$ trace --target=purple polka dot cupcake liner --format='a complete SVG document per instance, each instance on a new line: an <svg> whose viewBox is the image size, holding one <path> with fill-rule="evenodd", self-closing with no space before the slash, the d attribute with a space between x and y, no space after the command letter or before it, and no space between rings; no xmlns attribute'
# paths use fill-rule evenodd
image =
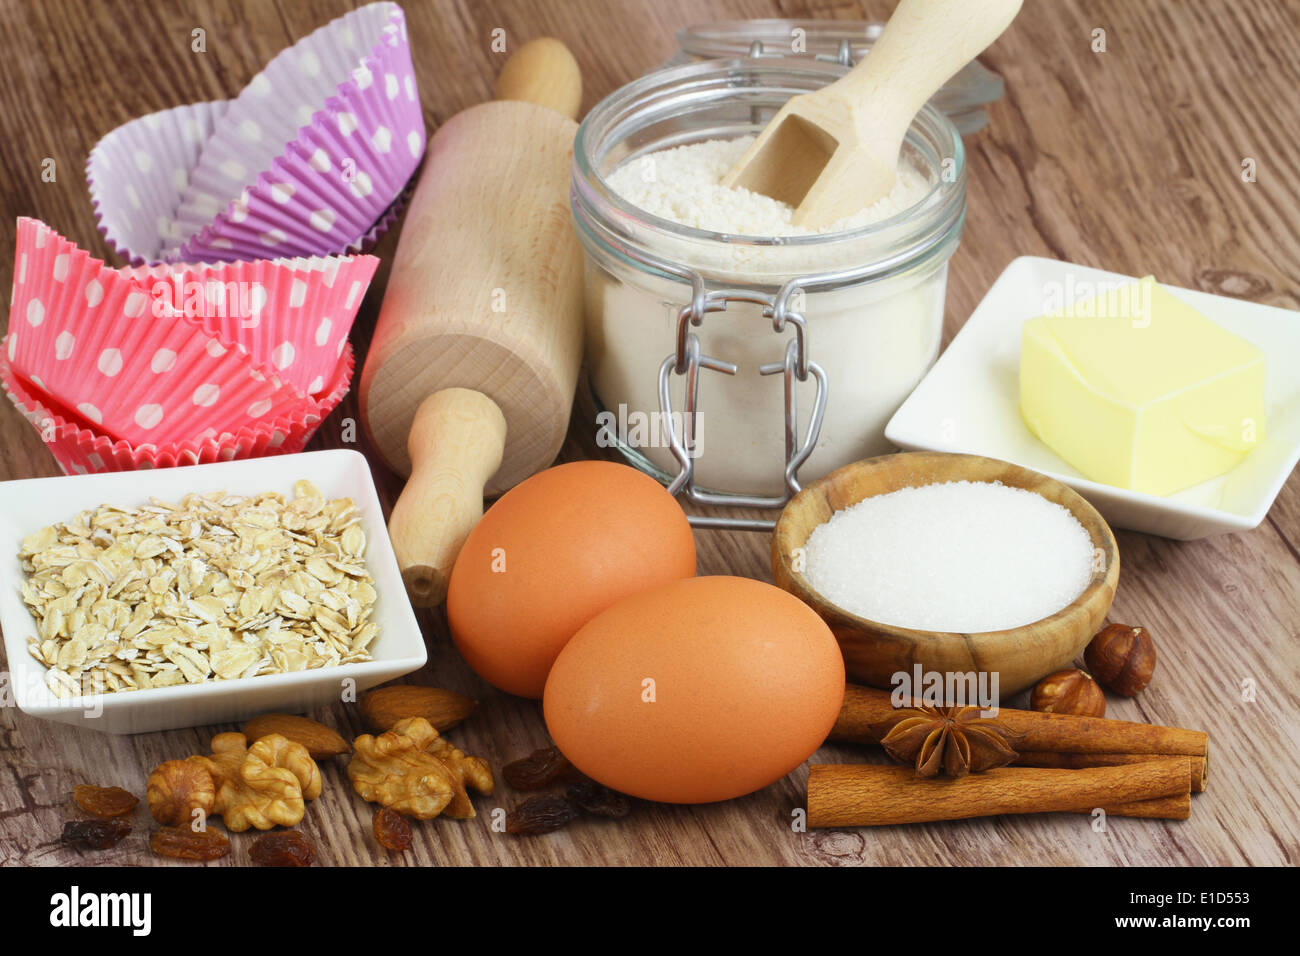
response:
<svg viewBox="0 0 1300 956"><path fill-rule="evenodd" d="M217 119L228 109L229 100L182 106L149 114L118 127L97 143L89 155L85 171L98 228L111 250L134 266L160 262L163 246L174 239L172 219L204 143L210 138Z"/></svg>
<svg viewBox="0 0 1300 956"><path fill-rule="evenodd" d="M347 348L346 334L377 262L373 259L240 263L223 265L110 268L36 219L19 219L10 323L4 354L14 371L95 431L137 445L207 439L313 409Z"/></svg>
<svg viewBox="0 0 1300 956"><path fill-rule="evenodd" d="M136 444L107 436L81 420L17 375L0 348L0 385L8 398L36 429L66 475L171 467L293 453L303 450L319 426L348 392L355 365L351 347L347 346L320 398L310 407L304 406L297 413L218 435L191 441Z"/></svg>
<svg viewBox="0 0 1300 956"><path fill-rule="evenodd" d="M276 56L233 101L187 105L140 118L111 131L91 152L86 173L100 226L109 244L133 263L219 261L343 254L373 242L400 212L403 193L422 159L427 140L402 9L392 2L366 5L325 25Z"/></svg>

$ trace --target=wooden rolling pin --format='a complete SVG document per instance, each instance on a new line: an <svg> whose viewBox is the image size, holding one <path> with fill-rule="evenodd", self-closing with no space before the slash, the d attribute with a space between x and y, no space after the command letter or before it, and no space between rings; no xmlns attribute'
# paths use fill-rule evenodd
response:
<svg viewBox="0 0 1300 956"><path fill-rule="evenodd" d="M497 99L452 116L435 134L409 208L359 388L361 417L369 436L389 466L410 478L390 516L389 531L411 600L420 607L441 604L456 554L482 512L484 495L498 494L554 461L566 433L582 352L582 252L570 222L568 189L581 81L576 62L560 41L546 38L524 45L510 58L498 80Z"/></svg>

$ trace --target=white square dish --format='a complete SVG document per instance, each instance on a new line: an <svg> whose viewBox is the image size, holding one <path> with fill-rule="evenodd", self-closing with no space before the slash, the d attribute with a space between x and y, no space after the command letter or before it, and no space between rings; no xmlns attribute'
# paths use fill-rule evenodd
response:
<svg viewBox="0 0 1300 956"><path fill-rule="evenodd" d="M330 450L185 467L0 482L0 619L14 700L26 714L114 734L145 732L240 720L267 711L300 712L340 700L345 690L360 691L421 668L427 660L426 646L407 598L366 458L354 450ZM374 660L298 672L102 694L73 701L59 699L44 683L46 667L31 656L25 644L37 625L19 592L24 576L17 554L24 536L102 504L131 505L145 503L150 496L173 502L192 492L224 491L238 495L276 491L291 497L293 482L305 478L316 484L327 498L350 497L358 504L367 541L365 558L377 595L372 619L380 629L370 649Z"/></svg>
<svg viewBox="0 0 1300 956"><path fill-rule="evenodd" d="M1034 469L1068 485L1089 500L1113 526L1184 540L1259 526L1300 457L1300 313L1202 292L1167 286L1163 287L1225 329L1253 343L1265 353L1267 416L1264 440L1231 472L1167 497L1134 492L1088 480L1029 432L1019 412L1019 366L1022 324L1048 310L1044 303L1063 296L1062 306L1091 296L1100 284L1133 281L1132 277L1038 257L1018 257L1006 268L940 358L887 425L885 437L903 449L974 453Z"/></svg>

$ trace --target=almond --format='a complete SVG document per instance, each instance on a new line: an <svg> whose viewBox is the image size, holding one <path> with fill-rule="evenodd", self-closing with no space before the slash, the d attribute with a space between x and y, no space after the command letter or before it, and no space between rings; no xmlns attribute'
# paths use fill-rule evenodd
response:
<svg viewBox="0 0 1300 956"><path fill-rule="evenodd" d="M433 687L410 685L394 685L369 692L363 696L360 703L362 715L368 725L374 732L381 733L390 730L398 721L413 717L423 717L440 732L457 725L475 709L477 701L451 691Z"/></svg>
<svg viewBox="0 0 1300 956"><path fill-rule="evenodd" d="M272 713L254 717L244 725L243 732L250 745L257 740L271 734L279 734L304 746L315 761L350 752L350 746L343 737L333 730L313 720L300 716Z"/></svg>

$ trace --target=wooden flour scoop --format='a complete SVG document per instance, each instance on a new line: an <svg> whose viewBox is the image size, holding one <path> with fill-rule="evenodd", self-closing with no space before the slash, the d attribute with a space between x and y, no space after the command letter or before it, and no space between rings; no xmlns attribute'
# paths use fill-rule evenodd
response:
<svg viewBox="0 0 1300 956"><path fill-rule="evenodd" d="M792 97L780 110L723 180L725 186L746 188L796 207L793 224L812 229L826 227L867 207L888 194L894 186L899 151L912 120L927 100L952 76L989 45L1005 30L1020 9L1022 0L901 0L880 36L860 63L844 76L824 89Z"/></svg>
<svg viewBox="0 0 1300 956"><path fill-rule="evenodd" d="M464 539L482 514L484 494L499 494L554 461L566 433L582 353L581 252L568 212L568 184L582 81L570 52L555 39L530 42L514 54L498 79L497 100L469 108L448 120L430 141L427 160L410 204L359 388L362 419L373 442L392 469L411 476L391 513L389 531L412 604L429 607L444 601L448 577Z"/></svg>

